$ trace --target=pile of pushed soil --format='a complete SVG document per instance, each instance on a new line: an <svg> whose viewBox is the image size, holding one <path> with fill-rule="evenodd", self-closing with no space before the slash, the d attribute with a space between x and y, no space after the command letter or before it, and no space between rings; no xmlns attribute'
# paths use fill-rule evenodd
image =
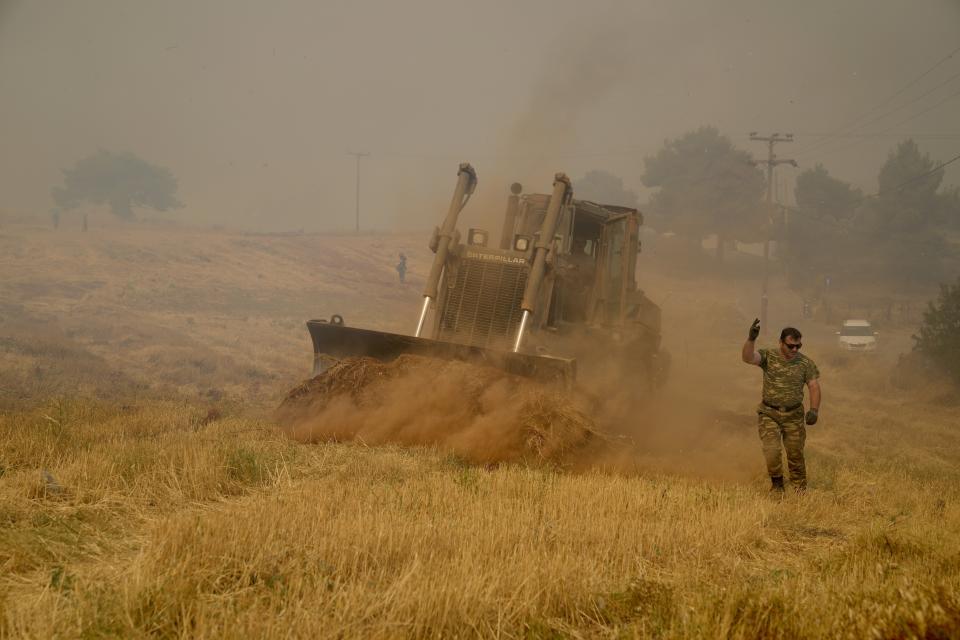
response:
<svg viewBox="0 0 960 640"><path fill-rule="evenodd" d="M278 422L291 437L306 442L347 441L357 440L370 444L436 445L474 462L538 461L566 464L579 457L587 449L602 446L606 439L588 416L591 410L589 399L563 389L547 386L483 365L406 355L387 363L369 358L346 358L290 391L276 412Z"/></svg>

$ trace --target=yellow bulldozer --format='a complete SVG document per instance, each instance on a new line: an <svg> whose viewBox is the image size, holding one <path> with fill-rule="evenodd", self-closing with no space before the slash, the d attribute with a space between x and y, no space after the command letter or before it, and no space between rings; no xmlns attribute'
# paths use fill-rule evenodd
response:
<svg viewBox="0 0 960 640"><path fill-rule="evenodd" d="M428 242L435 256L423 291L423 301L414 335L402 335L346 326L340 314L325 320L310 320L307 324L314 348L314 377L341 358L365 356L389 362L402 354L480 362L498 367L513 374L569 385L580 379L630 378L654 386L666 379L669 357L661 348L661 310L637 288L635 274L642 214L638 210L574 199L571 181L562 173L556 174L550 194L523 194L521 185L515 183L507 200L502 231L495 247L487 230L471 228L463 238L457 228L457 220L477 186L477 172L467 163L459 165L456 186L446 217Z"/></svg>

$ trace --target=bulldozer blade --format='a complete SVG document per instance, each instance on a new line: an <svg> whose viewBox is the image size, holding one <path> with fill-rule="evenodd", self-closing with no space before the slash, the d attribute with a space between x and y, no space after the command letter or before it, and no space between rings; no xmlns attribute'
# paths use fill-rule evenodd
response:
<svg viewBox="0 0 960 640"><path fill-rule="evenodd" d="M427 357L472 362L496 367L512 374L548 382L556 382L570 386L574 383L576 372L576 360L549 356L541 356L492 350L474 346L351 327L339 323L320 320L309 320L307 326L314 346L314 376L319 375L329 366L330 361L348 357L369 357L388 362L403 354L409 354Z"/></svg>

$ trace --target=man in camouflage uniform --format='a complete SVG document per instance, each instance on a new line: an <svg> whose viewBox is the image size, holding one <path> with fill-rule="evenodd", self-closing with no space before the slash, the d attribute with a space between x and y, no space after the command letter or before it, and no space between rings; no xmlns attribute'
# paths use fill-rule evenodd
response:
<svg viewBox="0 0 960 640"><path fill-rule="evenodd" d="M754 320L742 350L742 358L745 363L759 366L763 371L762 401L758 406L759 434L773 491L782 493L784 489L781 449L781 442L786 452L791 484L798 493L806 489L806 475L803 451L806 434L805 425L813 425L817 422L821 396L818 368L812 360L799 353L801 346L801 332L789 326L781 332L778 349L755 349L755 343L760 331L759 320ZM810 409L804 417L803 404L803 385L809 388Z"/></svg>

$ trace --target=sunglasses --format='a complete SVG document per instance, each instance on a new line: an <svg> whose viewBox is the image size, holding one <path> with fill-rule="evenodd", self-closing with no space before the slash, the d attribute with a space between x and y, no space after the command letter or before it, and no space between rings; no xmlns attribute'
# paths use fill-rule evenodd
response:
<svg viewBox="0 0 960 640"><path fill-rule="evenodd" d="M802 346L802 343L792 343L794 344L784 342L785 347L790 350L800 350Z"/></svg>

